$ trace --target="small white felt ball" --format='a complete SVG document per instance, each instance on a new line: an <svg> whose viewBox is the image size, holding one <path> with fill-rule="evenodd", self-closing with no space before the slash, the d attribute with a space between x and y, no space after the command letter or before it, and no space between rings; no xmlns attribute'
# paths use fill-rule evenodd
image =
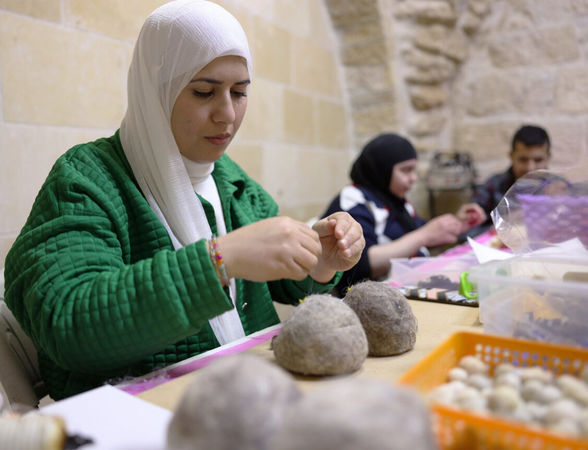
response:
<svg viewBox="0 0 588 450"><path fill-rule="evenodd" d="M494 384L497 386L504 385L510 386L518 390L521 388L521 379L519 374L515 371L503 371L497 375L495 374Z"/></svg>
<svg viewBox="0 0 588 450"><path fill-rule="evenodd" d="M474 373L469 376L466 382L469 385L481 391L488 388L492 386L492 381L490 377L484 374L480 373Z"/></svg>
<svg viewBox="0 0 588 450"><path fill-rule="evenodd" d="M465 370L471 375L476 373L487 374L489 369L488 365L478 358L477 356L467 355L461 358L458 365Z"/></svg>
<svg viewBox="0 0 588 450"><path fill-rule="evenodd" d="M458 390L455 397L455 403L461 408L465 410L476 412L483 413L487 411L486 398L482 395L480 391L473 387L467 386L461 390Z"/></svg>
<svg viewBox="0 0 588 450"><path fill-rule="evenodd" d="M503 386L494 387L488 396L488 407L491 412L501 415L510 415L521 406L522 400L517 390L509 386Z"/></svg>
<svg viewBox="0 0 588 450"><path fill-rule="evenodd" d="M588 386L581 380L571 375L567 374L563 374L557 378L556 383L563 393L568 397L573 399L583 406L588 406Z"/></svg>
<svg viewBox="0 0 588 450"><path fill-rule="evenodd" d="M588 364L585 364L581 371L580 372L579 376L582 381L586 383L588 383Z"/></svg>
<svg viewBox="0 0 588 450"><path fill-rule="evenodd" d="M494 370L494 376L496 377L506 373L518 373L518 372L517 368L513 365L509 363L502 363L498 365L497 365Z"/></svg>
<svg viewBox="0 0 588 450"><path fill-rule="evenodd" d="M575 421L577 421L581 414L581 409L576 402L570 399L564 398L556 401L549 406L546 412L544 419L547 424L555 424L565 419L569 419Z"/></svg>
<svg viewBox="0 0 588 450"><path fill-rule="evenodd" d="M451 381L460 381L464 382L466 381L468 377L468 373L463 368L459 367L453 367L448 373L448 380Z"/></svg>
<svg viewBox="0 0 588 450"><path fill-rule="evenodd" d="M544 383L537 379L530 379L523 383L521 390L521 394L523 398L527 401L532 401L540 403L544 403L542 396L542 393L545 388Z"/></svg>
<svg viewBox="0 0 588 450"><path fill-rule="evenodd" d="M550 371L537 366L527 367L520 369L521 378L523 382L533 379L538 380L545 384L549 384L553 382L554 378L554 374Z"/></svg>

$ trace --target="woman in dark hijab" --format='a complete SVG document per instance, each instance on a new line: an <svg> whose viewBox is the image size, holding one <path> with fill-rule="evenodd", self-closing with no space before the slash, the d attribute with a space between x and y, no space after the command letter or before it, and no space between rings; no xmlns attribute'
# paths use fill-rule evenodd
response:
<svg viewBox="0 0 588 450"><path fill-rule="evenodd" d="M346 211L356 219L362 226L366 243L360 261L350 270L345 273L337 288L339 294L344 295L348 287L363 279L379 279L389 273L391 258L429 255L428 248L456 242L459 234L485 220L485 214L478 205L472 204L463 205L456 215L446 213L427 222L418 216L406 198L408 192L417 179L417 154L412 144L406 139L396 134L387 133L379 135L366 144L352 166L350 176L353 184L345 187L331 203L324 216L337 211Z"/></svg>

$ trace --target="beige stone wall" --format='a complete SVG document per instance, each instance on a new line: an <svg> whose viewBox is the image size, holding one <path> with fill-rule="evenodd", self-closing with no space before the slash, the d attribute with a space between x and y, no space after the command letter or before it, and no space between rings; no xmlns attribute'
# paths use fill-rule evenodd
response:
<svg viewBox="0 0 588 450"><path fill-rule="evenodd" d="M588 157L588 0L218 0L240 19L249 37L254 60L254 78L247 117L229 153L276 198L283 212L303 220L320 213L334 194L346 183L349 164L363 144L378 132L394 131L407 135L419 148L421 175L425 175L433 151L471 151L481 180L507 166L511 135L523 122L544 125L553 139L553 168L564 168ZM164 0L0 0L0 157L3 164L0 179L0 265L31 208L32 201L53 161L71 145L114 132L124 113L126 101L126 74L136 36L146 15ZM426 190L421 182L410 195L421 215L428 216Z"/></svg>
<svg viewBox="0 0 588 450"><path fill-rule="evenodd" d="M552 140L552 168L566 168L588 158L588 32L588 0L502 0L489 3L488 12L481 25L477 38L470 41L467 58L452 86L454 124L452 132L452 143L456 149L472 151L483 176L507 167L506 154L509 150L512 133L522 123L528 122L542 125L547 129Z"/></svg>
<svg viewBox="0 0 588 450"><path fill-rule="evenodd" d="M55 159L72 145L111 134L118 128L126 107L126 76L135 39L146 16L164 0L0 0L0 159L2 166L0 181L0 268L8 249L24 223L36 194ZM319 214L332 195L345 183L350 159L350 124L347 117L343 82L338 61L337 42L322 0L224 0L219 2L238 17L248 34L254 60L254 80L249 101L250 106L241 130L229 152L256 179L261 182L276 199L284 213L303 220Z"/></svg>
<svg viewBox="0 0 588 450"><path fill-rule="evenodd" d="M588 157L586 122L588 117L588 0L325 0L339 35L354 127L354 144L358 149L370 136L383 131L395 131L406 135L418 146L421 174L425 174L433 151L468 151L474 157L480 182L491 174L508 168L511 135L522 123L535 123L547 128L553 143L552 168L563 168ZM426 191L422 182L412 193L412 199L420 213L427 216Z"/></svg>

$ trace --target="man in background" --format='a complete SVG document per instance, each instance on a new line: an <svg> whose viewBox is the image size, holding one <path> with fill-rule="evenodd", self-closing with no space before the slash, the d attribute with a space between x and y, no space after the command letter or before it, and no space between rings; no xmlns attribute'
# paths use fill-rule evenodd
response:
<svg viewBox="0 0 588 450"><path fill-rule="evenodd" d="M483 184L476 188L472 201L480 205L486 213L488 218L484 225L491 224L490 212L495 208L508 190L520 177L534 170L547 169L550 156L550 141L547 131L541 127L532 125L524 125L517 130L512 139L510 155L511 165L507 171L492 176Z"/></svg>

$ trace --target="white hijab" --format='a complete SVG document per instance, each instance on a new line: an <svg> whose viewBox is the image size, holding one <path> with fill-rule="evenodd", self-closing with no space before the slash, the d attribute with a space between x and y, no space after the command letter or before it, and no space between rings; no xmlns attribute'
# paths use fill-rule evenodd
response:
<svg viewBox="0 0 588 450"><path fill-rule="evenodd" d="M128 108L120 128L120 137L124 151L139 185L149 204L166 228L176 249L212 235L202 206L196 194L171 130L171 113L177 97L182 90L199 71L216 58L231 55L243 57L246 61L250 77L252 73L250 52L246 36L239 22L229 13L219 5L205 0L174 0L158 8L147 18L138 37L128 75ZM234 307L227 315L232 317L226 326L219 326L217 317L209 321L221 345L244 334L238 315ZM210 176L215 163L199 164L202 177ZM225 327L241 329L234 332L223 333Z"/></svg>

